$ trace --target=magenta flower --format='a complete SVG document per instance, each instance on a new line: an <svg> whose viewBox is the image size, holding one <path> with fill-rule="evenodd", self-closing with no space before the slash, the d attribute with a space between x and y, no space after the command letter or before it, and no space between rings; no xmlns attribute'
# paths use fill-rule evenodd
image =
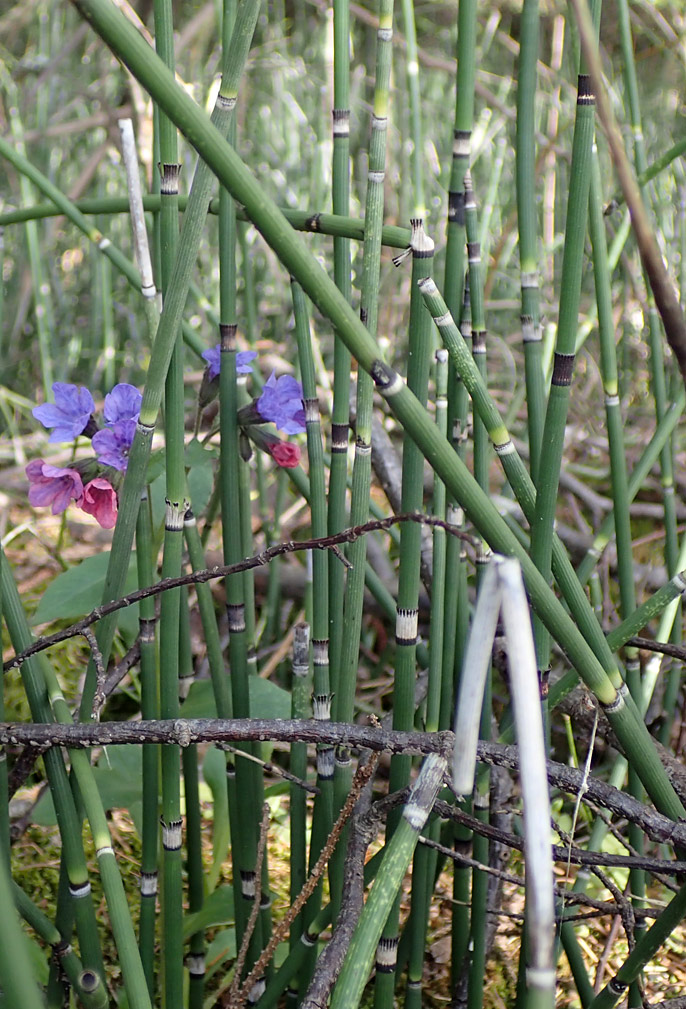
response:
<svg viewBox="0 0 686 1009"><path fill-rule="evenodd" d="M83 511L95 517L100 526L106 529L112 529L116 523L118 510L117 497L116 493L110 482L104 478L95 478L88 483L84 489L82 507Z"/></svg>
<svg viewBox="0 0 686 1009"><path fill-rule="evenodd" d="M293 468L299 465L301 457L301 451L298 445L293 443L277 440L276 442L267 444L267 450L278 465L285 468Z"/></svg>
<svg viewBox="0 0 686 1009"><path fill-rule="evenodd" d="M114 386L110 393L104 397L104 415L106 423L110 426L125 420L138 420L142 401L142 394L132 385L125 383L121 383Z"/></svg>
<svg viewBox="0 0 686 1009"><path fill-rule="evenodd" d="M135 419L124 419L116 422L111 426L97 432L92 439L93 447L101 464L123 472L127 469L129 451L134 439L137 423Z"/></svg>
<svg viewBox="0 0 686 1009"><path fill-rule="evenodd" d="M84 493L81 477L77 471L72 469L55 467L46 463L41 459L30 461L25 470L30 483L28 496L30 504L35 507L44 507L51 505L53 514L59 514L65 511L73 499L78 506L82 502Z"/></svg>
<svg viewBox="0 0 686 1009"><path fill-rule="evenodd" d="M32 412L34 417L40 421L44 427L54 429L49 437L49 442L70 442L86 430L95 408L91 394L85 387L57 382L52 385L55 403L46 403L34 408Z"/></svg>
<svg viewBox="0 0 686 1009"><path fill-rule="evenodd" d="M208 378L211 380L217 378L220 373L220 344L217 345L203 352L202 357L207 363ZM249 362L253 360L258 354L253 351L237 352L236 359L236 369L238 374L248 374L252 372Z"/></svg>
<svg viewBox="0 0 686 1009"><path fill-rule="evenodd" d="M301 461L301 450L297 444L281 440L261 427L250 424L243 429L243 436L248 436L257 446L270 455L279 466L286 468L295 468ZM248 451L244 458L249 458L250 451L248 442Z"/></svg>
<svg viewBox="0 0 686 1009"><path fill-rule="evenodd" d="M264 420L273 422L277 428L287 434L303 433L306 429L303 402L303 390L301 384L291 376L285 375L276 378L274 371L264 386L261 396L256 401L257 410Z"/></svg>

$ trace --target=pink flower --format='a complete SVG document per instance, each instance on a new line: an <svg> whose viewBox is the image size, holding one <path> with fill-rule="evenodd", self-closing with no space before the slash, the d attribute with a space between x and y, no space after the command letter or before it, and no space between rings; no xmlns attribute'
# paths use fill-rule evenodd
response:
<svg viewBox="0 0 686 1009"><path fill-rule="evenodd" d="M30 483L29 494L29 502L35 507L44 507L51 505L53 514L59 514L65 511L73 498L78 506L82 503L84 493L81 477L77 471L72 469L55 467L46 463L41 459L31 461L25 471Z"/></svg>
<svg viewBox="0 0 686 1009"><path fill-rule="evenodd" d="M266 446L268 452L279 466L286 468L293 468L299 465L301 457L301 451L298 445L292 443L279 441L273 442L269 441Z"/></svg>
<svg viewBox="0 0 686 1009"><path fill-rule="evenodd" d="M83 502L81 506L83 511L94 516L101 527L108 529L113 528L116 524L118 508L116 492L108 480L104 478L95 478L86 485L83 495Z"/></svg>

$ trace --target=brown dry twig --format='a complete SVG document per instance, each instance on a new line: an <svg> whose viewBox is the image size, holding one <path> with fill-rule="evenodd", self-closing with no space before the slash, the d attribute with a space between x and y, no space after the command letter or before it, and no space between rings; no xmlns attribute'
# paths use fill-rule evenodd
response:
<svg viewBox="0 0 686 1009"><path fill-rule="evenodd" d="M376 531L383 531L398 523L409 522L441 528L476 548L477 539L454 525L436 517L417 513L406 513L368 522L325 537L280 542L236 564L219 566L194 572L178 577L168 578L113 601L97 607L86 616L63 630L40 638L30 646L3 664L5 673L17 667L27 658L69 638L84 634L85 630L107 615L168 590L189 585L203 583L266 565L279 556L306 550L332 550L345 565L351 566L337 547L341 544L351 543L363 535Z"/></svg>

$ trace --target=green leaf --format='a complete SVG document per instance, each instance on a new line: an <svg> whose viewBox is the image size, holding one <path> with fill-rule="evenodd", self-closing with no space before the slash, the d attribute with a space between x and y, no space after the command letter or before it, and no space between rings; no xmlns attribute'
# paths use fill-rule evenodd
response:
<svg viewBox="0 0 686 1009"><path fill-rule="evenodd" d="M219 454L217 449L212 447L205 447L199 442L197 438L193 438L185 447L185 464L187 468L191 468L199 466L212 466L214 460L217 459Z"/></svg>
<svg viewBox="0 0 686 1009"><path fill-rule="evenodd" d="M184 916L183 929L184 940L188 939L194 933L216 925L226 924L234 921L234 910L233 889L231 885L226 884L219 887L205 899L202 909L194 913Z"/></svg>
<svg viewBox="0 0 686 1009"><path fill-rule="evenodd" d="M282 688L268 680L253 675L249 681L250 705L251 711L265 719L290 719L290 694ZM216 718L217 714L211 680L200 680L192 684L187 698L180 710L180 716L184 718Z"/></svg>
<svg viewBox="0 0 686 1009"><path fill-rule="evenodd" d="M213 856L212 866L206 877L207 888L213 891L220 876L230 843L230 834L226 771L226 754L213 746L208 749L204 760L202 771L204 780L211 790L213 811L212 828Z"/></svg>
<svg viewBox="0 0 686 1009"><path fill-rule="evenodd" d="M216 971L221 968L225 961L236 956L236 941L235 930L233 927L228 929L220 931L208 946L205 955L205 959L207 971L205 977L208 981Z"/></svg>
<svg viewBox="0 0 686 1009"><path fill-rule="evenodd" d="M151 452L147 467L146 478L146 484L152 484L165 470L165 449L158 449Z"/></svg>
<svg viewBox="0 0 686 1009"><path fill-rule="evenodd" d="M33 625L46 623L56 620L75 620L90 612L102 599L110 551L97 553L57 576L48 586L31 621ZM138 604L120 611L118 618L119 626L128 641L134 640L138 627ZM137 588L137 577L135 552L131 553L124 594L128 594Z"/></svg>

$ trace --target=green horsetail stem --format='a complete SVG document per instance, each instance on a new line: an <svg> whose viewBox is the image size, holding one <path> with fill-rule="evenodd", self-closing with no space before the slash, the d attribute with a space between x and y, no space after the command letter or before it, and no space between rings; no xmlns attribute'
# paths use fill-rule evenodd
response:
<svg viewBox="0 0 686 1009"><path fill-rule="evenodd" d="M290 786L290 813L289 818L290 840L290 899L292 905L306 883L306 792L293 782ZM308 718L311 712L310 697L310 629L308 624L299 622L294 629L292 659L291 714L293 718ZM305 743L297 743L290 746L290 773L302 781L307 780L307 747ZM289 935L289 944L291 952L296 948L303 933L303 915L301 911L292 924Z"/></svg>
<svg viewBox="0 0 686 1009"><path fill-rule="evenodd" d="M350 33L348 0L335 0L333 7L333 65L334 86L332 120L333 144L332 167L332 206L335 215L348 215L350 198L350 107ZM331 453L328 499L327 529L330 534L338 532L346 525L346 488L347 484L351 354L341 337L335 333L333 371L333 402L330 439ZM332 693L337 694L342 641L345 580L342 565L333 564L328 567L329 595L330 678ZM352 302L351 252L348 237L339 234L333 240L334 282L347 302Z"/></svg>
<svg viewBox="0 0 686 1009"><path fill-rule="evenodd" d="M437 731L448 726L441 723L441 708L443 692L442 673L442 658L444 634L445 579L446 573L446 531L438 526L433 530L432 577L429 653L429 668L426 709L426 731ZM435 418L437 429L443 437L447 437L448 415L447 389L448 385L448 353L442 348L436 351ZM446 518L446 491L444 482L434 474L432 514L441 520ZM450 694L446 699L446 705L452 704L452 677L447 686Z"/></svg>
<svg viewBox="0 0 686 1009"><path fill-rule="evenodd" d="M686 138L676 142L676 143L638 174L637 179L639 186L643 188L658 175L683 155L686 150ZM616 193L605 208L605 214L610 213L623 205L625 201L624 193Z"/></svg>
<svg viewBox="0 0 686 1009"><path fill-rule="evenodd" d="M393 0L381 0L377 35L376 68L365 207L365 236L363 249L360 321L370 341L375 342L378 314L379 280L390 75L391 68ZM340 721L352 721L356 686L363 604L366 540L362 538L350 545L346 553L352 567L347 574L345 590L343 638L337 681L337 694L334 700L334 717ZM353 525L363 523L368 518L371 480L371 434L373 386L368 369L358 369L357 384L355 456L353 468L350 521ZM350 789L351 767L347 764L336 769L334 784L334 810L340 810Z"/></svg>
<svg viewBox="0 0 686 1009"><path fill-rule="evenodd" d="M225 564L236 564L243 556L240 521L239 452L239 432L237 420L238 396L236 369L236 323L225 321L220 325L220 467L223 551ZM236 762L237 819L231 824L234 891L239 947L257 892L255 865L257 842L257 814L260 808L254 801L262 789L256 765L239 757ZM225 578L226 589L233 716L249 718L250 710L249 696L248 643L246 630L244 583L242 572ZM230 298L222 297L222 317L231 310L235 297L235 284ZM226 257L222 256L219 261L226 267Z"/></svg>
<svg viewBox="0 0 686 1009"><path fill-rule="evenodd" d="M618 392L618 375L612 307L611 279L608 262L604 223L602 213L600 171L596 145L592 153L589 219L593 255L600 347L600 361L604 392L610 456L612 493L622 616L628 617L636 608L633 568L627 471L620 403Z"/></svg>
<svg viewBox="0 0 686 1009"><path fill-rule="evenodd" d="M425 160L423 147L421 101L414 3L413 0L401 0L401 5L404 33L406 44L406 78L412 148L410 152L413 199L412 218L426 219L427 214L424 192L424 164Z"/></svg>
<svg viewBox="0 0 686 1009"><path fill-rule="evenodd" d="M162 989L164 1009L181 1009L183 985L183 900L182 855L183 826L180 790L180 747L168 744L161 749L162 818L162 864L163 882L161 894L162 922ZM184 441L185 435L183 368L183 346L180 327L177 327L173 351L165 381L165 465L166 490L162 577L176 577L181 573L184 517L190 503L185 497ZM178 241L179 224L178 209L179 177L182 165L178 162L177 128L159 107L156 119L158 134L161 207L158 219L160 282L163 300L167 298ZM160 714L162 718L177 718L179 711L179 660L182 592L180 588L163 593L160 606ZM157 52L169 68L174 71L173 19L170 0L154 0L155 41Z"/></svg>
<svg viewBox="0 0 686 1009"><path fill-rule="evenodd" d="M54 378L54 369L52 357L52 347L57 334L55 328L55 315L50 284L45 281L45 274L37 226L34 221L28 221L25 228L28 257L28 265L31 277L31 287L36 308L34 316L38 347L38 355L45 399L49 398ZM9 125L16 145L21 155L25 154L23 124L20 117L17 87L12 77L6 72L3 76L3 85L9 99L8 106ZM21 173L19 180L21 198L26 204L33 199L33 191L26 174Z"/></svg>
<svg viewBox="0 0 686 1009"><path fill-rule="evenodd" d="M142 853L141 857L139 947L151 998L155 995L155 945L156 905L158 889L159 803L159 751L157 746L145 746L142 755L143 804L142 827ZM157 661L155 601L152 597L139 602L141 713L144 719L159 718L159 673ZM154 582L152 522L149 498L146 490L142 497L137 521L136 542L136 557L139 589Z"/></svg>
<svg viewBox="0 0 686 1009"><path fill-rule="evenodd" d="M300 284L291 280L297 344L303 390L308 453L311 523L313 535L321 537L327 533L327 516L324 462L314 358L307 302ZM312 636L314 717L325 721L331 717L331 694L329 676L328 552L316 550L311 556L312 580ZM317 746L317 784L320 792L315 798L309 856L310 869L317 861L331 829L334 817L333 808L334 749L329 743ZM307 905L303 917L303 922L306 929L321 907L321 893L319 888Z"/></svg>
<svg viewBox="0 0 686 1009"><path fill-rule="evenodd" d="M618 388L614 325L612 317L611 277L608 264L604 222L601 203L601 184L597 150L595 143L592 150L589 221L592 246L603 382L610 457L611 482L614 510L620 597L620 614L624 619L636 610L636 601L627 480L627 472L622 420ZM626 679L634 700L641 709L641 670L637 649L627 648L625 657ZM630 874L633 907L644 907L645 875L642 870L632 869ZM644 853L644 839L642 831L633 824L629 824L629 837L632 848L638 853ZM629 770L629 791L639 800L643 800L643 790L634 768Z"/></svg>
<svg viewBox="0 0 686 1009"><path fill-rule="evenodd" d="M376 947L377 976L379 969L395 974L395 949L385 949L381 935L385 921L397 898L397 894L410 862L421 831L425 824L442 783L447 764L445 759L437 754L431 754L425 760L403 808L400 821L384 850L383 859L355 929L352 940L336 983L331 1001L331 1009L346 1009L350 1006L357 1006L371 969Z"/></svg>
<svg viewBox="0 0 686 1009"><path fill-rule="evenodd" d="M628 5L625 0L619 0L617 11L622 51L626 101L631 122L634 148L634 163L637 175L644 174L647 163L642 127L638 85ZM677 570L679 550L674 479L674 448L673 439L669 439L665 444L660 455L661 481L663 492L664 523L665 531L664 553L668 576L673 576ZM648 307L649 339L651 351L652 386L657 422L661 420L667 408L667 394L662 329L650 285L649 271L644 267L644 277L647 294ZM681 677L681 667L675 664L670 672L670 693L673 698L677 694ZM673 627L672 641L681 642L681 621ZM641 196L646 199L645 185L640 187Z"/></svg>
<svg viewBox="0 0 686 1009"><path fill-rule="evenodd" d="M393 693L393 728L408 730L413 726L415 713L414 692L416 677L416 649L418 633L420 572L422 529L418 523L404 523L401 527L398 586L395 628L395 673ZM434 242L426 233L422 219L412 219L412 278L409 325L407 386L425 408L427 402L433 328L431 317L423 302L419 288L420 280L430 275L433 264ZM417 851L417 884L413 886L414 943L410 945L413 967L408 977L408 997L415 1000L420 995L424 945L416 946L423 930L416 927L421 921L427 905L426 887L429 883L427 872L429 849ZM419 447L406 436L403 442L401 493L401 513L424 512L424 457ZM408 785L412 759L405 755L395 755L391 762L389 789L392 793ZM394 903L383 933L382 944L387 953L398 941L400 900ZM391 814L387 823L387 840L395 829L398 819Z"/></svg>
<svg viewBox="0 0 686 1009"><path fill-rule="evenodd" d="M244 206L270 245L316 304L341 333L361 367L373 373L377 386L406 430L417 441L429 462L445 481L449 492L458 496L471 521L496 551L520 558L532 602L589 687L610 710L611 719L630 758L639 765L648 791L658 807L669 815L682 816L684 811L665 775L649 735L631 702L619 693L584 638L487 497L478 488L449 444L438 433L431 419L394 371L384 364L379 347L347 303L237 155L156 58L145 41L108 0L72 0L157 101L165 103L180 128L223 182ZM147 459L149 445L144 438L135 439L129 464L129 473ZM157 353L158 366L165 364L161 347Z"/></svg>
<svg viewBox="0 0 686 1009"><path fill-rule="evenodd" d="M15 911L11 878L5 857L0 860L0 905L3 909L0 919L0 984L3 994L3 1000L9 1007L25 1009L43 1009L44 1003L36 981L28 941L21 927L19 916Z"/></svg>
<svg viewBox="0 0 686 1009"><path fill-rule="evenodd" d="M469 296L472 356L482 377L486 383L487 353L487 338L483 287L484 279L477 216L477 208L470 171L465 174L464 184L465 190L465 215L469 282L465 292L465 306ZM474 453L473 466L475 478L481 487L488 493L489 454L489 444L488 433L482 420L476 413L473 417L473 449Z"/></svg>
<svg viewBox="0 0 686 1009"><path fill-rule="evenodd" d="M458 18L456 100L448 204L445 287L448 304L455 317L459 318L463 297L465 246L464 177L470 166L471 145L474 111L474 90L476 71L476 44L477 0L459 0Z"/></svg>
<svg viewBox="0 0 686 1009"><path fill-rule="evenodd" d="M516 151L516 186L521 284L521 325L525 362L526 403L531 476L535 486L538 486L538 462L544 421L545 395L542 359L542 340L539 303L538 236L535 197L535 111L536 77L539 42L539 0L524 0L520 26L520 45L517 84Z"/></svg>
<svg viewBox="0 0 686 1009"><path fill-rule="evenodd" d="M516 450L497 407L491 397L469 350L433 280L429 278L421 283L421 290L457 372L472 398L474 408L481 417L515 495L530 523L535 515L536 492L528 472ZM622 680L599 624L575 575L564 546L555 534L553 538L552 551L555 575L567 603L584 635L615 685L619 686Z"/></svg>
<svg viewBox="0 0 686 1009"><path fill-rule="evenodd" d="M88 756L85 751L70 751L72 767L90 828L127 995L132 1009L151 1009L151 1003L124 889L113 849L107 821ZM60 751L52 748L43 756L61 829L62 842L67 850L67 866L70 876L70 893L73 900L82 960L104 979L104 971L91 895L81 843L81 821L76 812L72 793ZM54 671L44 654L23 662L22 674L34 722L55 721L72 725L73 720ZM1 563L3 611L14 648L25 649L33 639L16 586L3 553Z"/></svg>
<svg viewBox="0 0 686 1009"><path fill-rule="evenodd" d="M128 200L123 197L86 198L70 202L59 190L55 189L55 202L33 205L0 213L0 227L29 220L57 216L63 213L75 222L73 218L74 209L84 216L100 214L113 214L124 213L130 210ZM350 217L344 213L328 214L284 207L279 210L295 230L363 242L365 228L364 219ZM384 225L382 229L382 246L401 249L408 247L411 229L392 225ZM159 195L148 195L143 197L143 206L146 211L155 212L159 211L161 199ZM11 151L13 162L17 168L23 163L12 147L2 147L1 153L9 158L5 151ZM219 215L219 199L215 198L209 202L208 214ZM236 207L238 221L249 222L250 218L243 207ZM179 210L183 212L187 208L189 197L179 196ZM53 191L43 187L52 185L41 175L40 189L48 195ZM24 159L27 166L38 176L37 168ZM81 231L89 227L85 220Z"/></svg>
<svg viewBox="0 0 686 1009"><path fill-rule="evenodd" d="M686 392L680 388L675 399L658 423L651 439L634 466L628 479L627 494L629 505L634 499L638 491L643 485L646 477L659 457L663 446L674 430L686 406ZM598 561L611 539L614 526L614 505L603 520L594 540L577 569L577 577L581 585L585 585Z"/></svg>
<svg viewBox="0 0 686 1009"><path fill-rule="evenodd" d="M557 503L559 479L574 362L589 194L595 101L589 76L580 72L578 79L576 115L572 148L572 158L560 290L559 318L551 387L542 435L535 511L531 525L531 557L546 580L550 580L554 519ZM549 634L537 618L534 623L539 667L543 677L549 667Z"/></svg>
<svg viewBox="0 0 686 1009"><path fill-rule="evenodd" d="M151 443L161 402L165 379L184 309L190 280L204 228L213 179L212 172L204 161L198 160L163 308L151 355L138 424L120 497L118 520L115 529L103 596L104 601L117 598L121 593L128 566L141 490L144 484ZM224 74L211 119L217 129L226 132L232 119L238 85L252 37L260 6L245 0L240 6L230 49L225 57ZM177 87L173 74L133 28L134 41L129 35L128 46L144 43L139 55L149 65L161 68L166 78L158 104L163 107L167 95ZM105 662L109 656L116 622L105 619L98 629L98 643ZM90 663L81 708L81 719L89 717L96 671Z"/></svg>
<svg viewBox="0 0 686 1009"><path fill-rule="evenodd" d="M81 963L70 943L66 943L56 926L36 905L16 882L12 882L12 894L14 903L21 917L46 943L52 947L53 955L59 958L60 964L72 986L79 992L79 980L82 970ZM89 970L89 974L101 978L94 972Z"/></svg>
<svg viewBox="0 0 686 1009"><path fill-rule="evenodd" d="M587 1009L611 1009L625 994L627 989L680 923L686 913L686 885L683 885L653 924L637 941L632 951L611 980L592 1001Z"/></svg>

